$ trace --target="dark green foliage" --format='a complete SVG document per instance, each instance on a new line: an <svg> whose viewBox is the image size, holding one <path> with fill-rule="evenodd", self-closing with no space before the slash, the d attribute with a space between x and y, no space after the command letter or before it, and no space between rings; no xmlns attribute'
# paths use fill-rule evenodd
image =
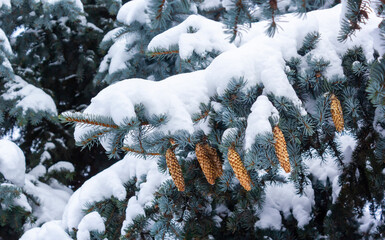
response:
<svg viewBox="0 0 385 240"><path fill-rule="evenodd" d="M309 52L314 49L319 41L320 37L320 34L317 32L309 32L305 37L303 41L303 43L302 47L298 50L298 54L302 56L306 55Z"/></svg>
<svg viewBox="0 0 385 240"><path fill-rule="evenodd" d="M23 233L22 225L29 218L33 219L31 213L24 208L15 204L15 200L20 198L21 192L21 188L14 186L16 185L2 183L0 186L0 236L6 239L16 239L16 237ZM0 172L0 183L3 182L3 177Z"/></svg>
<svg viewBox="0 0 385 240"><path fill-rule="evenodd" d="M49 5L39 2L19 0L12 2L12 8L0 16L1 27L10 40L14 56L0 48L0 62L4 62L4 56L11 61L13 70L3 69L4 65L0 64L0 95L8 90L14 81L16 74L29 84L39 88L52 97L59 113L66 110L81 110L100 89L93 85L93 79L102 57L98 49L98 44L106 32L112 28L120 2L111 1L84 1L85 13L71 2L64 1ZM62 125L51 112L36 112L29 109L24 111L19 107L14 107L18 99L12 100L5 100L0 97L0 136L9 135L14 131L20 133L20 137L13 139L23 151L26 157L27 172L41 163L47 168L59 161L67 161L72 162L76 169L76 173L64 172L51 172L39 180L47 183L54 179L73 188L79 187L86 179L112 164L107 159L99 147L85 152L75 146L71 127ZM23 233L21 227L28 219L17 214L18 225L7 219L2 224L0 236L6 239L17 239ZM10 208L8 215L20 211L16 208ZM12 226L17 226L17 231L10 235ZM19 34L9 38L15 30L20 30ZM109 2L114 2L114 8Z"/></svg>
<svg viewBox="0 0 385 240"><path fill-rule="evenodd" d="M384 113L385 111L385 80L384 76L385 72L385 62L383 59L378 62L375 62L371 68L369 84L366 90L368 92L370 101L375 105L373 106L377 107L380 112Z"/></svg>
<svg viewBox="0 0 385 240"><path fill-rule="evenodd" d="M114 18L112 14L116 14L116 9L109 12L105 9L106 5L97 7L96 2L88 0L85 6L88 15L101 29L90 23L86 24L85 13L79 13L79 9L72 4L61 2L57 5L44 6L40 4L31 4L27 1L16 1L12 7L10 14L0 16L0 22L5 22L9 24L3 24L5 32L9 34L22 24L25 28L12 42L12 47L17 56L12 60L15 73L19 75L28 83L40 88L52 97L55 102L58 112L72 109L81 110L83 104L87 104L99 89L93 86L92 81L101 58L98 52L97 46L104 34L112 25ZM26 167L31 169L41 161L43 152L48 152L51 157L45 163L48 167L55 162L65 160L73 163L79 172L84 171L87 167L91 167L91 172L97 172L110 164L100 163L100 169L92 164L101 152L97 149L93 149L94 154L91 158L89 151L81 151L75 146L70 129L60 124L56 117L49 113L28 111L22 112L20 108L14 108L11 103L7 103L10 108L6 108L2 116L9 125L1 125L4 130L3 134L10 132L17 123L21 128L20 146L24 151L29 162ZM89 173L84 173L75 175L71 185L80 186ZM46 146L53 143L55 147L47 150ZM104 11L103 18L95 17ZM2 81L13 81L9 76Z"/></svg>

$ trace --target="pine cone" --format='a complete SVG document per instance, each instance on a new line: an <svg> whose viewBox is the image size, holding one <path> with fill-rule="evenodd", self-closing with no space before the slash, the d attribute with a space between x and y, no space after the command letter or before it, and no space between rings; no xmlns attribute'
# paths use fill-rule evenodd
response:
<svg viewBox="0 0 385 240"><path fill-rule="evenodd" d="M278 126L275 126L273 130L274 137L275 143L275 147L276 155L279 161L281 166L285 171L286 173L290 172L290 167L289 156L287 150L286 142L284 136L282 132Z"/></svg>
<svg viewBox="0 0 385 240"><path fill-rule="evenodd" d="M241 160L240 155L238 154L233 146L232 146L228 148L228 160L237 178L238 179L245 190L250 191L251 189L251 180L249 175Z"/></svg>
<svg viewBox="0 0 385 240"><path fill-rule="evenodd" d="M199 163L204 174L208 182L212 185L215 183L216 176L216 172L212 160L211 162L210 156L204 144L200 143L199 142L196 146L195 152Z"/></svg>
<svg viewBox="0 0 385 240"><path fill-rule="evenodd" d="M180 166L178 161L174 152L170 147L166 152L166 161L169 171L174 183L180 192L185 190L185 185L184 178L183 178L181 166Z"/></svg>
<svg viewBox="0 0 385 240"><path fill-rule="evenodd" d="M342 109L341 104L337 97L333 94L332 94L330 98L331 102L331 109L330 107L332 117L335 127L338 132L342 132L342 131L344 128L344 122Z"/></svg>
<svg viewBox="0 0 385 240"><path fill-rule="evenodd" d="M209 145L210 144L205 144L204 146L206 150L206 151L209 155L214 167L216 175L215 178L221 177L223 173L222 164L219 157L217 153L217 150Z"/></svg>

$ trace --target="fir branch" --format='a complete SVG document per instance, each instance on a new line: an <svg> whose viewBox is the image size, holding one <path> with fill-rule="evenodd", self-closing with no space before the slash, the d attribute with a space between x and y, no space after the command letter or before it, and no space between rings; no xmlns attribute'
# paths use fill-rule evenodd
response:
<svg viewBox="0 0 385 240"><path fill-rule="evenodd" d="M319 32L313 31L315 32L311 32L306 35L303 41L303 43L302 47L298 50L298 54L302 56L306 55L307 53L316 48L317 43L320 41L320 36Z"/></svg>
<svg viewBox="0 0 385 240"><path fill-rule="evenodd" d="M138 150L128 147L122 147L121 149L127 152L130 152L140 154L154 156L160 156L161 154L159 153L147 152L143 150Z"/></svg>
<svg viewBox="0 0 385 240"><path fill-rule="evenodd" d="M373 104L377 107L381 107L384 108L385 106L385 60L383 59L382 58L379 62L375 62L372 67L370 73L370 77L366 91L369 95L368 97L372 104Z"/></svg>
<svg viewBox="0 0 385 240"><path fill-rule="evenodd" d="M83 146L83 148L87 147L92 147L92 146L98 139L100 137L111 131L110 129L100 129L102 130L92 131L86 134L82 135L81 139L78 143L77 141L77 145Z"/></svg>
<svg viewBox="0 0 385 240"><path fill-rule="evenodd" d="M161 2L158 7L157 14L155 18L156 20L160 20L162 16L162 13L166 0L161 0Z"/></svg>
<svg viewBox="0 0 385 240"><path fill-rule="evenodd" d="M240 33L240 27L245 23L250 23L254 20L250 12L251 6L252 5L249 1L245 0L232 0L231 6L230 10L227 11L225 17L225 23L228 27L231 34L230 42L233 42L235 39Z"/></svg>
<svg viewBox="0 0 385 240"><path fill-rule="evenodd" d="M60 115L59 116L59 120L64 123L68 123L73 124L77 123L83 125L88 125L99 126L108 128L112 128L116 129L120 127L114 123L111 117L101 116L76 112L65 112Z"/></svg>
<svg viewBox="0 0 385 240"><path fill-rule="evenodd" d="M343 20L342 19L341 25L341 29L338 38L339 41L342 42L346 41L348 37L352 36L356 30L360 30L361 28L360 24L365 24L369 17L369 11L371 11L370 4L370 0L349 0L351 1L347 1L347 10Z"/></svg>
<svg viewBox="0 0 385 240"><path fill-rule="evenodd" d="M171 3L170 3L166 0L152 0L150 4L149 9L150 12L152 25L153 29L157 29L161 28L161 29L165 28L168 22L172 17L172 10Z"/></svg>
<svg viewBox="0 0 385 240"><path fill-rule="evenodd" d="M209 116L211 109L211 104L207 105L203 103L202 104L201 102L200 107L201 112L196 114L193 114L192 119L193 122L196 123L203 119L205 119Z"/></svg>
<svg viewBox="0 0 385 240"><path fill-rule="evenodd" d="M269 37L273 37L274 36L278 26L276 22L276 15L278 11L278 7L277 0L269 0L269 2L268 3L264 5L263 14L266 18L270 18L271 19L270 22L271 22L265 32Z"/></svg>
<svg viewBox="0 0 385 240"><path fill-rule="evenodd" d="M173 56L179 55L179 50L177 46L172 46L168 49L154 49L150 51L147 51L146 55L149 57L153 58L157 58L161 59L175 57Z"/></svg>

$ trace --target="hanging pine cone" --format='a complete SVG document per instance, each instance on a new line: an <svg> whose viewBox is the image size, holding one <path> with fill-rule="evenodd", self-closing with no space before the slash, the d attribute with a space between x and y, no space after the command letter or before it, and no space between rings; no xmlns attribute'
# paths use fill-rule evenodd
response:
<svg viewBox="0 0 385 240"><path fill-rule="evenodd" d="M344 128L344 122L342 109L341 104L337 97L333 94L332 93L330 97L331 103L331 109L330 107L332 117L335 127L338 132L342 132L342 131Z"/></svg>
<svg viewBox="0 0 385 240"><path fill-rule="evenodd" d="M279 161L281 166L285 171L286 173L290 172L290 167L289 156L287 150L286 142L284 136L282 132L278 126L275 126L273 130L274 137L275 143L275 147L276 155Z"/></svg>
<svg viewBox="0 0 385 240"><path fill-rule="evenodd" d="M211 162L210 156L204 144L200 143L199 142L196 146L195 152L199 163L204 174L208 182L212 185L215 183L216 176L216 172L212 160Z"/></svg>
<svg viewBox="0 0 385 240"><path fill-rule="evenodd" d="M169 171L174 183L180 192L185 190L185 185L184 178L183 178L181 166L180 166L175 154L172 148L168 148L166 152L166 161Z"/></svg>
<svg viewBox="0 0 385 240"><path fill-rule="evenodd" d="M251 180L249 175L241 160L240 155L238 154L233 146L232 146L228 148L228 154L227 152L229 162L237 178L238 179L245 190L250 191L251 189Z"/></svg>
<svg viewBox="0 0 385 240"><path fill-rule="evenodd" d="M210 158L213 163L216 175L215 178L221 177L223 173L222 164L219 157L217 153L217 150L209 145L210 144L205 144L204 147L205 147L208 154L209 154Z"/></svg>

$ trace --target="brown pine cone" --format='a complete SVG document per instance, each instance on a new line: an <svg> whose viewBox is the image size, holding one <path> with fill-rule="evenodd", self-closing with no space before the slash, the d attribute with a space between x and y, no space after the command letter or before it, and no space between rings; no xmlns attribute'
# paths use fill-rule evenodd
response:
<svg viewBox="0 0 385 240"><path fill-rule="evenodd" d="M184 178L183 178L181 166L180 166L178 161L174 152L170 147L166 152L166 161L169 171L174 183L180 192L185 190L185 185Z"/></svg>
<svg viewBox="0 0 385 240"><path fill-rule="evenodd" d="M338 132L342 132L344 128L344 122L342 109L341 104L337 97L333 94L330 97L331 102L331 106L330 109L332 117L335 127Z"/></svg>
<svg viewBox="0 0 385 240"><path fill-rule="evenodd" d="M216 176L216 172L212 160L211 162L210 156L204 144L200 143L199 142L196 146L195 152L199 163L204 174L208 182L212 185L215 183Z"/></svg>
<svg viewBox="0 0 385 240"><path fill-rule="evenodd" d="M210 146L209 144L204 144L206 151L209 155L214 167L216 175L215 178L221 177L223 173L222 164L215 148Z"/></svg>
<svg viewBox="0 0 385 240"><path fill-rule="evenodd" d="M240 155L236 152L235 147L232 146L228 148L228 154L227 152L228 160L237 178L238 179L245 190L250 191L251 189L251 180L249 175L241 160Z"/></svg>
<svg viewBox="0 0 385 240"><path fill-rule="evenodd" d="M274 137L275 143L275 147L276 155L279 161L281 166L285 171L286 173L290 172L290 165L289 156L287 150L286 142L284 136L282 132L278 126L275 126L273 130Z"/></svg>

